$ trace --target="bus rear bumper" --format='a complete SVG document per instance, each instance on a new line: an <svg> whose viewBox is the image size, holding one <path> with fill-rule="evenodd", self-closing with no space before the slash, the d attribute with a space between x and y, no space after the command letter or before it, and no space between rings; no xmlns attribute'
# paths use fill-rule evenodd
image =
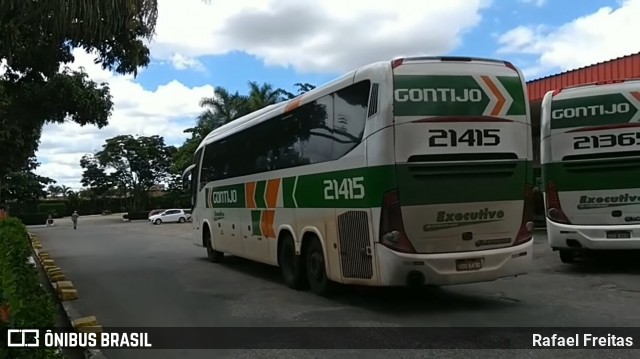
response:
<svg viewBox="0 0 640 359"><path fill-rule="evenodd" d="M556 249L597 250L640 250L640 225L622 225L600 226L581 226L561 224L547 220L547 232L548 242L551 248ZM629 232L629 238L607 238L607 232Z"/></svg>
<svg viewBox="0 0 640 359"><path fill-rule="evenodd" d="M440 286L491 281L501 278L527 274L532 264L532 255L533 239L529 242L513 247L471 252L435 254L411 254L395 252L376 242L376 248L379 260L380 285L385 286L434 285ZM483 268L466 271L461 271L457 269L458 260L466 260L480 259Z"/></svg>

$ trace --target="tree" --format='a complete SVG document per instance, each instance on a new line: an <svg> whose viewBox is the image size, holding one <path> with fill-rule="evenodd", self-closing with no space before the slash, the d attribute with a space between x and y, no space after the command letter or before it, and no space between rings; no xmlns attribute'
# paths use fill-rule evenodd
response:
<svg viewBox="0 0 640 359"><path fill-rule="evenodd" d="M250 80L249 85L249 93L247 97L247 113L256 111L268 106L288 99L288 95L289 93L282 89L274 89L272 85L267 83L260 85L256 82Z"/></svg>
<svg viewBox="0 0 640 359"><path fill-rule="evenodd" d="M105 170L100 164L98 160L92 155L84 155L80 161L80 165L83 169L81 180L82 186L89 189L80 195L93 199L94 205L97 205L99 198L104 198L109 189L114 186L113 179Z"/></svg>
<svg viewBox="0 0 640 359"><path fill-rule="evenodd" d="M110 169L114 171L111 175L114 183L122 186L133 195L133 208L138 208L146 200L149 189L154 185L169 180L172 156L176 153L176 147L165 145L163 137L157 135L148 137L143 136L137 137L130 135L121 135L106 140L101 150L95 154L95 158L103 170Z"/></svg>
<svg viewBox="0 0 640 359"><path fill-rule="evenodd" d="M297 83L293 85L296 88L297 92L296 94L283 90L282 91L283 97L284 95L286 99L292 99L303 94L316 88L316 86L308 83Z"/></svg>
<svg viewBox="0 0 640 359"><path fill-rule="evenodd" d="M157 14L157 0L117 0L92 2L73 0L61 2L7 0L0 2L0 58L7 61L6 72L0 76L0 167L0 181L9 173L20 170L35 153L44 123L70 121L83 125L106 126L113 106L108 86L91 81L83 71L60 70L61 66L75 61L71 51L78 47L95 54L103 68L122 74L137 74L137 69L149 64L149 51L144 42L153 36Z"/></svg>
<svg viewBox="0 0 640 359"><path fill-rule="evenodd" d="M28 201L37 200L38 198L46 196L45 186L56 182L53 179L35 174L33 171L38 165L34 158L31 158L26 165L21 170L8 173L0 183L0 202L5 200Z"/></svg>

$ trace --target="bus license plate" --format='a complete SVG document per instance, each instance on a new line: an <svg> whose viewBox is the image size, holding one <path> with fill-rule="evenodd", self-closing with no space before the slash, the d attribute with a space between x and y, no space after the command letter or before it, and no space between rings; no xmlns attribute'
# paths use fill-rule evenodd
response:
<svg viewBox="0 0 640 359"><path fill-rule="evenodd" d="M475 258L473 259L464 259L456 260L456 267L457 271L470 271L482 269L482 259L480 258Z"/></svg>
<svg viewBox="0 0 640 359"><path fill-rule="evenodd" d="M606 233L606 238L611 239L626 239L631 238L631 235L629 231L610 231Z"/></svg>

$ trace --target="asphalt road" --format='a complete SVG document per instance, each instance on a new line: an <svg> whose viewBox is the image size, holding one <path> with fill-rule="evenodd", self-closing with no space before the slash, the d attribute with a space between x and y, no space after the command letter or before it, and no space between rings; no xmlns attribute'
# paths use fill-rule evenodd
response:
<svg viewBox="0 0 640 359"><path fill-rule="evenodd" d="M29 229L39 235L44 246L78 289L81 298L75 302L78 311L85 315L96 315L104 327L274 326L501 326L505 327L548 326L607 327L636 326L640 319L640 273L637 257L593 260L572 266L561 264L557 254L547 248L544 230L536 233L534 271L526 276L492 282L415 291L353 288L344 290L338 297L329 299L289 289L281 281L278 269L231 257L225 264L207 263L205 250L191 244L188 224L168 224L156 226L143 222L123 223L118 215L80 218L78 230L73 230L68 219L59 220L57 227ZM479 355L477 350L386 351L382 350L355 351L281 350L120 350L103 350L110 359L137 358L208 358L212 356L240 358L267 357L282 358L366 356L370 358L444 356L451 358L466 358ZM481 355L491 358L604 358L635 358L639 354L629 350L535 350L483 350Z"/></svg>

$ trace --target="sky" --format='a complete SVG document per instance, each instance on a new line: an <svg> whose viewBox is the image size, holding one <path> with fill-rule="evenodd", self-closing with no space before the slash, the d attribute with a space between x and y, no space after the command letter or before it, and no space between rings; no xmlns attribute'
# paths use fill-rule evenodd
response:
<svg viewBox="0 0 640 359"><path fill-rule="evenodd" d="M167 144L180 146L187 137L183 130L192 126L202 109L198 105L202 97L213 97L215 85L246 94L248 81L266 82L293 91L293 83L304 82L320 85L366 63L413 55L456 55L497 58L510 61L523 70L527 81L637 52L640 46L629 34L640 34L640 0L449 0L443 1L421 0L368 1L362 0L206 0L159 0L159 14L155 36L150 45L152 63L135 77L115 75L93 64L94 56L77 49L72 69L82 67L95 82L109 82L115 105L109 126L102 129L70 123L46 125L37 154L41 166L35 172L56 180L58 184L80 190L82 170L78 162L83 155L100 150L105 139L122 134L163 136Z"/></svg>

